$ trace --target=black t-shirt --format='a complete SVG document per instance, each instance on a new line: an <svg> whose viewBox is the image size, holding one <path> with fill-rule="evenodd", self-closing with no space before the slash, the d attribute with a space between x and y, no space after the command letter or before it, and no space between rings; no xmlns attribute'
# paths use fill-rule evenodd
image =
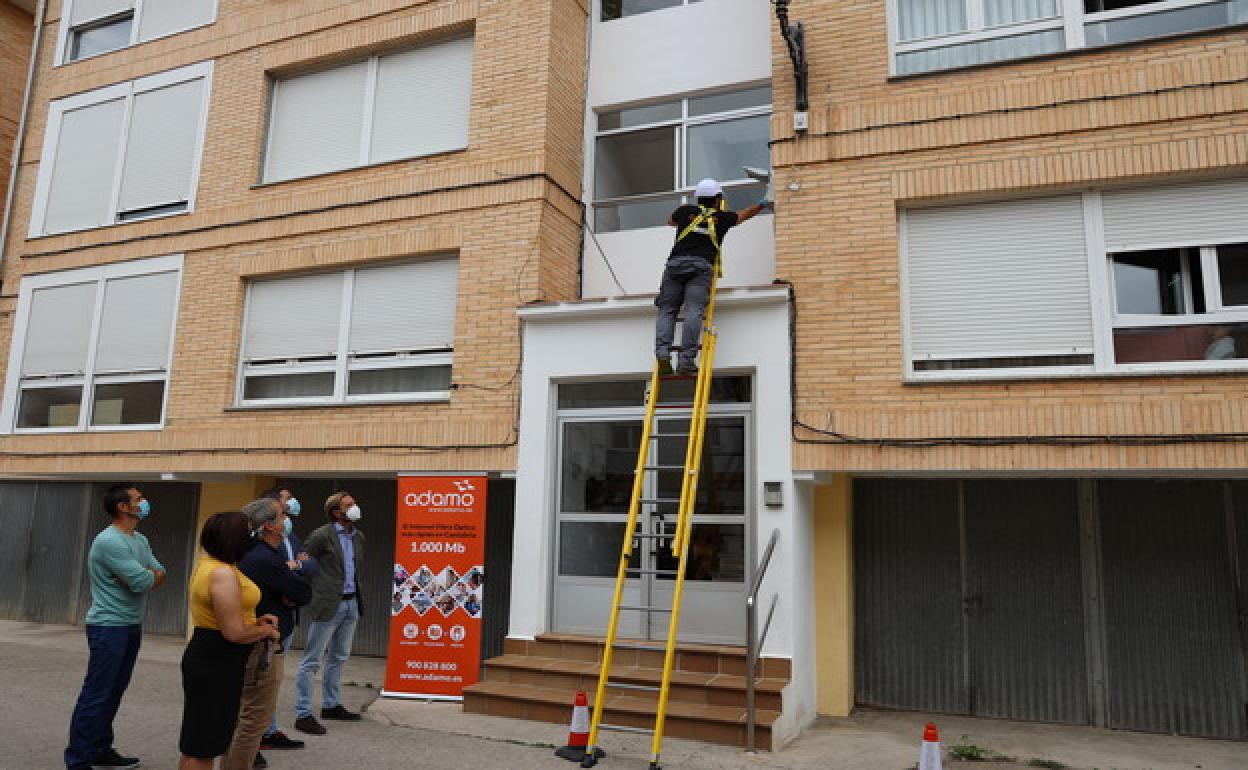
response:
<svg viewBox="0 0 1248 770"><path fill-rule="evenodd" d="M681 240L679 236L702 211L698 205L681 205L671 216L677 227L677 239L669 256L699 256L713 262L716 256L716 249L708 234L709 223L704 223ZM737 224L738 218L736 212L726 211L718 211L713 214L715 221L715 229L716 237L721 246L728 230Z"/></svg>

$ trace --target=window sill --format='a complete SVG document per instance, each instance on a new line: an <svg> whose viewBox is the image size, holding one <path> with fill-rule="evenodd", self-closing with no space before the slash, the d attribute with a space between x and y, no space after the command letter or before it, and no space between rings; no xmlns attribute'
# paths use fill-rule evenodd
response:
<svg viewBox="0 0 1248 770"><path fill-rule="evenodd" d="M466 146L437 152L424 155L420 155L330 170L302 176L262 181L252 184L248 189L255 190L260 190L280 185L322 178L364 170L373 170L417 160L423 160L443 157L466 153L470 147Z"/></svg>
<svg viewBox="0 0 1248 770"><path fill-rule="evenodd" d="M1193 365L1192 361L1170 364L1129 364L1113 371L1101 371L1062 369L1046 372L1040 372L1035 370L1011 372L986 370L981 373L961 372L944 376L916 376L912 374L904 374L902 382L904 386L963 385L1000 382L1082 380L1190 376L1248 376L1248 359L1239 364L1211 363L1207 366Z"/></svg>
<svg viewBox="0 0 1248 770"><path fill-rule="evenodd" d="M1248 30L1248 22L1206 29L1183 32L1137 40L1071 49L1057 52L1015 58L929 71L903 74L890 74L887 78L887 82L900 82L976 71L1051 60L1083 55L1091 55L1110 51L1125 50L1153 44L1217 35Z"/></svg>
<svg viewBox="0 0 1248 770"><path fill-rule="evenodd" d="M340 402L308 402L268 403L238 404L225 407L222 411L229 413L282 410L300 410L335 409L357 407L398 406L409 406L417 404L443 404L451 402L451 395L449 391L440 391L421 396L407 396L400 398L356 399Z"/></svg>
<svg viewBox="0 0 1248 770"><path fill-rule="evenodd" d="M83 429L78 427L52 428L15 428L9 431L7 435L16 437L21 436L38 436L76 434L84 435L91 434L150 432L163 430L164 425L158 424L132 425L131 426L117 425L90 427Z"/></svg>
<svg viewBox="0 0 1248 770"><path fill-rule="evenodd" d="M194 213L193 207L186 210L159 214L150 216L115 222L108 224L78 229L45 233L29 234L27 241L35 241L103 230L111 228L129 226L154 221L189 215Z"/></svg>

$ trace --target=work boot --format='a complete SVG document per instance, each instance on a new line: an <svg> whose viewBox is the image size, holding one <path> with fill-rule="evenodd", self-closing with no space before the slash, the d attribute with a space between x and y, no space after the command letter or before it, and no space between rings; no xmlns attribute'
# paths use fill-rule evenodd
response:
<svg viewBox="0 0 1248 770"><path fill-rule="evenodd" d="M665 377L672 376L674 372L670 361L670 357L657 357L658 376Z"/></svg>
<svg viewBox="0 0 1248 770"><path fill-rule="evenodd" d="M696 377L699 371L697 365L691 361L680 361L675 371L677 375L682 376Z"/></svg>

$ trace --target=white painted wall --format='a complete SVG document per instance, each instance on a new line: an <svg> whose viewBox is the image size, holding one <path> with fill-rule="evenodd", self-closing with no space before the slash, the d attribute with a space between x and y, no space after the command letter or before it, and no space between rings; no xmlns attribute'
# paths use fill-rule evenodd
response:
<svg viewBox="0 0 1248 770"><path fill-rule="evenodd" d="M665 263L674 241L675 229L669 226L598 234L596 240L587 237L583 259L582 294L585 298L615 297L657 292ZM725 238L723 253L724 275L720 282L723 288L770 285L775 275L774 216L761 215L730 231ZM618 286L607 267L609 263L619 281Z"/></svg>
<svg viewBox="0 0 1248 770"><path fill-rule="evenodd" d="M764 0L705 0L701 2L594 24L590 59L589 108L613 106L720 87L724 85L766 80L771 78L770 32L773 23L771 3ZM594 20L602 18L598 2L594 2Z"/></svg>

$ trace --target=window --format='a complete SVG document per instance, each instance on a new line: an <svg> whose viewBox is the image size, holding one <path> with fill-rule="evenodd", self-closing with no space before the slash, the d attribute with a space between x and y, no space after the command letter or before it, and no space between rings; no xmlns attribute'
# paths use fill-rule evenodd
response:
<svg viewBox="0 0 1248 770"><path fill-rule="evenodd" d="M607 21L649 12L698 2L702 0L602 0L602 21Z"/></svg>
<svg viewBox="0 0 1248 770"><path fill-rule="evenodd" d="M1091 46L1139 40L1248 22L1248 0L890 0L894 74L903 75L1040 55Z"/></svg>
<svg viewBox="0 0 1248 770"><path fill-rule="evenodd" d="M211 64L205 63L55 101L51 105L31 225L31 237L94 228L159 216L189 212L192 208L202 146Z"/></svg>
<svg viewBox="0 0 1248 770"><path fill-rule="evenodd" d="M270 124L263 179L267 182L285 180L367 165L463 149L468 145L473 38L451 40L330 69L277 80L273 84Z"/></svg>
<svg viewBox="0 0 1248 770"><path fill-rule="evenodd" d="M1237 368L1248 355L1248 179L1227 179L1166 187L1126 188L1048 198L909 210L901 216L907 323L907 371L912 379L946 379L954 377L1168 371Z"/></svg>
<svg viewBox="0 0 1248 770"><path fill-rule="evenodd" d="M760 199L764 187L746 177L743 166L770 168L769 136L771 88L762 86L599 113L594 165L595 231L606 232L664 225L673 209L688 198L699 179L712 176L723 183L730 208L739 209Z"/></svg>
<svg viewBox="0 0 1248 770"><path fill-rule="evenodd" d="M243 404L331 403L398 400L444 400L449 397L457 287L457 258L442 258L390 265L255 281L248 287L239 400Z"/></svg>
<svg viewBox="0 0 1248 770"><path fill-rule="evenodd" d="M216 0L66 0L63 16L68 22L62 26L61 62L67 63L181 32L213 22L216 14Z"/></svg>
<svg viewBox="0 0 1248 770"><path fill-rule="evenodd" d="M181 257L166 257L30 277L22 280L3 421L5 426L20 431L158 428L162 422L180 280Z"/></svg>

